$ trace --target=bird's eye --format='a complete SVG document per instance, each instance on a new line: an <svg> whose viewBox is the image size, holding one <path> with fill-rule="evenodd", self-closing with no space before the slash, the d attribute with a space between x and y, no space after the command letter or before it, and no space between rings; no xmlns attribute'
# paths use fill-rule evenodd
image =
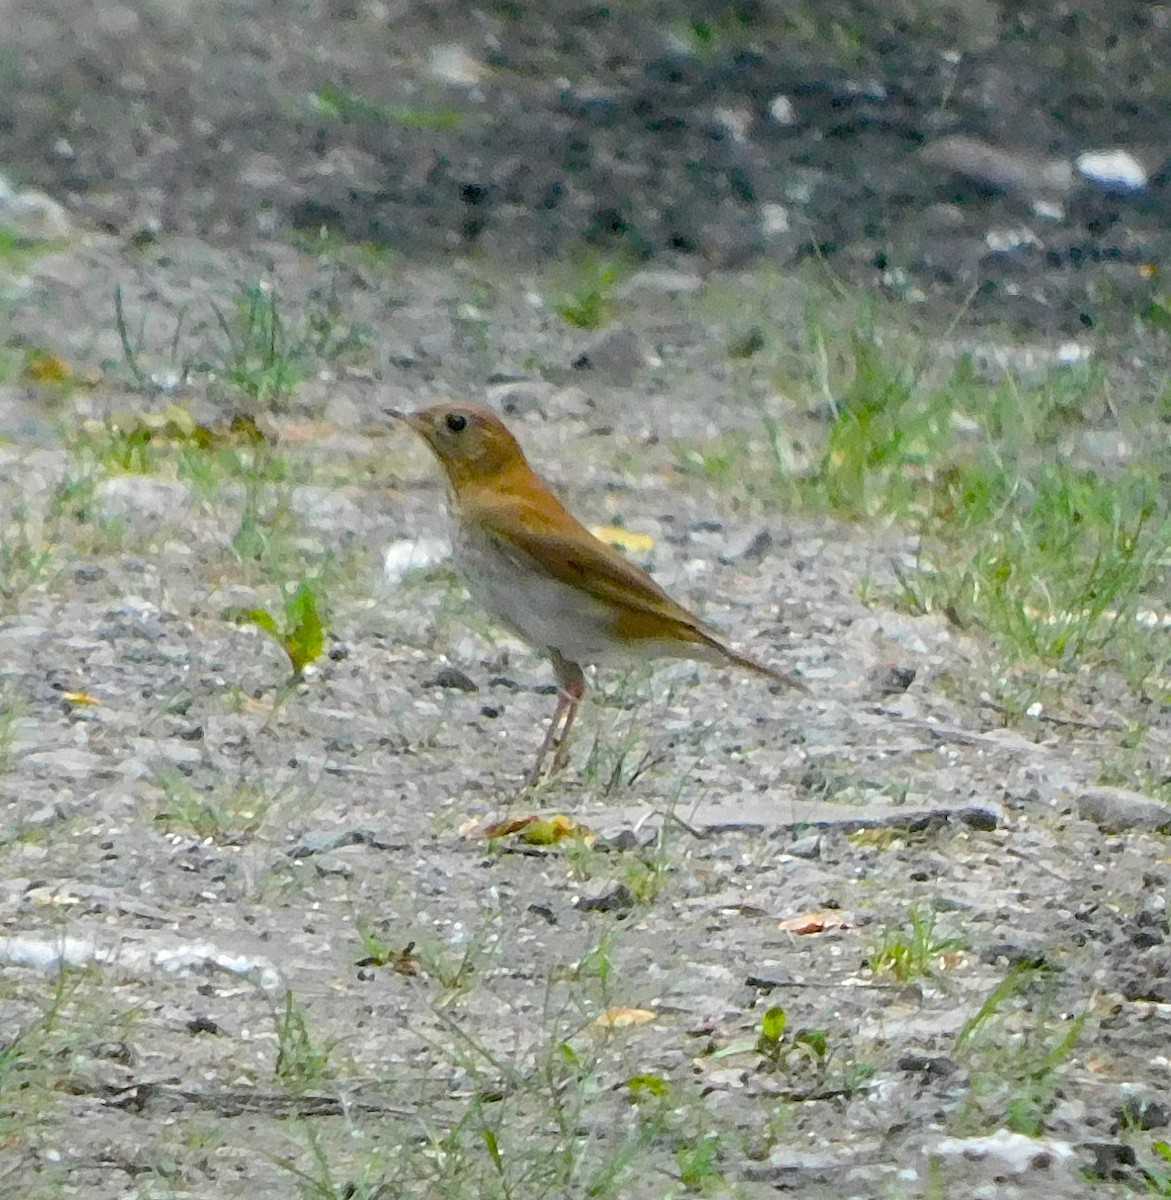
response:
<svg viewBox="0 0 1171 1200"><path fill-rule="evenodd" d="M467 424L467 420L466 416L456 413L447 414L446 421L446 425L449 430L454 433L460 432L466 428Z"/></svg>

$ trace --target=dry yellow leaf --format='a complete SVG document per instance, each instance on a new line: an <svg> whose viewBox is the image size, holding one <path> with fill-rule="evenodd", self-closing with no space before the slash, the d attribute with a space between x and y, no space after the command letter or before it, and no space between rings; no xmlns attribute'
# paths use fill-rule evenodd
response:
<svg viewBox="0 0 1171 1200"><path fill-rule="evenodd" d="M99 699L85 692L71 691L67 691L63 693L63 699L70 704L81 706L98 706L102 703Z"/></svg>
<svg viewBox="0 0 1171 1200"><path fill-rule="evenodd" d="M658 1013L648 1009L632 1007L617 1007L608 1010L598 1017L595 1024L605 1028L620 1028L648 1024L657 1019Z"/></svg>
<svg viewBox="0 0 1171 1200"><path fill-rule="evenodd" d="M545 817L533 815L512 818L480 828L474 828L469 835L493 839L497 839L515 834L519 835L518 840L531 845L551 845L570 838L580 837L592 844L595 836L590 829L564 814Z"/></svg>
<svg viewBox="0 0 1171 1200"><path fill-rule="evenodd" d="M68 364L60 357L53 354L36 353L29 356L24 367L24 377L33 383L43 386L56 386L71 382L74 377L74 373Z"/></svg>
<svg viewBox="0 0 1171 1200"><path fill-rule="evenodd" d="M845 913L840 910L809 911L780 921L778 927L782 931L800 935L819 933L850 927Z"/></svg>

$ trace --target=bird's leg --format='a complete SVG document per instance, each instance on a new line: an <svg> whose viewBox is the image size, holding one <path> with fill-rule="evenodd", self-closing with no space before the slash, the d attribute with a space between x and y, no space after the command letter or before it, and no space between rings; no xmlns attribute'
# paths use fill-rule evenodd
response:
<svg viewBox="0 0 1171 1200"><path fill-rule="evenodd" d="M555 653L554 664L561 690L561 696L566 699L564 723L554 758L552 770L556 772L564 768L568 762L568 740L571 728L587 690L585 678L581 668L578 664L567 661Z"/></svg>
<svg viewBox="0 0 1171 1200"><path fill-rule="evenodd" d="M556 742L556 734L564 713L569 708L571 701L565 691L559 691L557 707L548 727L538 753L537 760L525 779L525 787L534 787L539 782L544 762L550 750Z"/></svg>
<svg viewBox="0 0 1171 1200"><path fill-rule="evenodd" d="M562 769L568 760L566 741L578 709L587 689L583 672L576 663L568 662L557 651L551 651L551 657L559 688L557 707L547 730L538 754L536 762L526 778L525 787L533 787L540 780L543 764L550 750L556 745L553 772Z"/></svg>

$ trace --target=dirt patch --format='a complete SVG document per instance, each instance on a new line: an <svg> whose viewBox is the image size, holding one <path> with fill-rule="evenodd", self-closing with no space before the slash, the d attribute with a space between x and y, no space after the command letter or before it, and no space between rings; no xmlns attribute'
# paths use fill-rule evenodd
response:
<svg viewBox="0 0 1171 1200"><path fill-rule="evenodd" d="M879 7L625 6L509 4L467 13L462 6L428 5L402 11L346 4L302 5L294 13L257 6L41 7L34 18L17 6L11 66L5 77L6 168L62 198L87 219L135 238L160 230L244 241L283 230L332 230L413 257L475 251L505 263L594 250L639 259L666 257L710 268L822 258L838 275L916 302L969 307L982 319L1044 331L1126 326L1159 289L1144 268L1167 257L1165 146L1150 137L1168 118L1161 74L1169 32L1158 8L1136 2L1035 13L982 5L947 10ZM1072 168L1078 154L1120 149L1138 156L1145 184L1132 190L1088 182ZM959 135L979 147L976 156L926 153Z"/></svg>

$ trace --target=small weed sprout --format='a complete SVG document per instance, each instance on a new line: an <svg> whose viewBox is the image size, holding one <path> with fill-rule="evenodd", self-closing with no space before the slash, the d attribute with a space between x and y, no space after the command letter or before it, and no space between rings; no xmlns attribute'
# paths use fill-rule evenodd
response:
<svg viewBox="0 0 1171 1200"><path fill-rule="evenodd" d="M775 1067L779 1064L782 1051L782 1041L787 1021L787 1015L784 1009L778 1006L770 1006L762 1016L757 1043L757 1047L761 1055Z"/></svg>
<svg viewBox="0 0 1171 1200"><path fill-rule="evenodd" d="M226 341L223 372L227 381L262 408L281 404L290 397L308 376L309 365L292 335L288 331L281 312L279 296L270 285L258 282L243 287L231 313L227 314L217 307L216 316Z"/></svg>
<svg viewBox="0 0 1171 1200"><path fill-rule="evenodd" d="M581 329L596 330L611 322L618 311L615 292L625 273L625 266L617 261L594 256L587 256L578 262L575 274L567 279L552 295L552 307L567 323Z"/></svg>
<svg viewBox="0 0 1171 1200"><path fill-rule="evenodd" d="M292 666L292 682L297 683L303 678L305 669L319 658L325 645L325 629L323 624L320 588L314 581L304 580L286 600L283 620L279 622L269 610L261 608L231 610L230 615L237 623L251 623L263 630L284 650Z"/></svg>
<svg viewBox="0 0 1171 1200"><path fill-rule="evenodd" d="M26 506L21 505L12 514L11 524L5 529L0 530L0 610L27 590L44 580L51 570L54 557L51 545L42 537Z"/></svg>
<svg viewBox="0 0 1171 1200"><path fill-rule="evenodd" d="M969 1128L995 1128L1002 1125L1032 1138L1044 1133L1046 1117L1056 1100L1061 1082L1091 1015L1089 1007L1074 1015L1055 1011L1055 986L1044 964L1028 962L1016 965L985 999L975 1015L963 1026L956 1038L956 1050L967 1062L971 1078L969 1095L958 1122Z"/></svg>
<svg viewBox="0 0 1171 1200"><path fill-rule="evenodd" d="M21 720L27 716L27 706L20 701L6 699L0 703L0 775L5 774L13 769L17 756L16 750L18 733Z"/></svg>
<svg viewBox="0 0 1171 1200"><path fill-rule="evenodd" d="M321 1044L313 1037L309 1025L307 1012L292 991L285 992L283 1005L273 1012L278 1048L274 1071L277 1080L296 1090L304 1090L321 1082L328 1074L330 1057L334 1046Z"/></svg>
<svg viewBox="0 0 1171 1200"><path fill-rule="evenodd" d="M333 294L311 296L303 311L290 320L277 289L266 280L243 284L230 310L215 306L215 314L223 339L216 359L199 364L200 372L224 379L232 389L252 402L257 409L280 409L318 368L318 362L344 358L349 360L365 352L370 340L369 330L359 325L342 323L338 300Z"/></svg>
<svg viewBox="0 0 1171 1200"><path fill-rule="evenodd" d="M163 800L154 818L157 825L169 832L182 830L200 839L209 839L224 844L242 844L260 830L272 806L273 800L251 784L243 783L222 792L205 795L198 791L184 775L176 770L158 772L154 781L163 794Z"/></svg>
<svg viewBox="0 0 1171 1200"><path fill-rule="evenodd" d="M907 921L888 926L877 945L868 956L868 962L875 975L889 974L902 984L915 979L936 976L948 967L949 957L957 954L965 948L965 941L959 936L939 936L936 929L936 913L931 909L911 907Z"/></svg>

